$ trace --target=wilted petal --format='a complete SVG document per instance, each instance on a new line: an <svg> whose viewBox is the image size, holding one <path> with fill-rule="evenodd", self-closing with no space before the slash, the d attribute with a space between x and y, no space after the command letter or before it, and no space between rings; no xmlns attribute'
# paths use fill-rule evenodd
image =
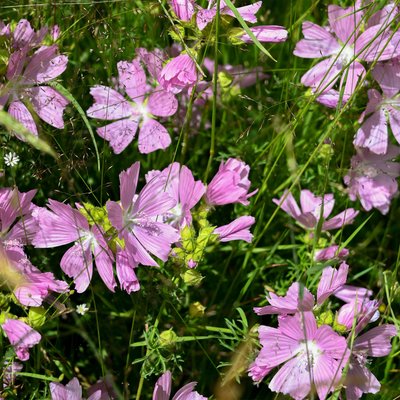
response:
<svg viewBox="0 0 400 400"><path fill-rule="evenodd" d="M226 242L234 240L243 240L249 243L252 241L253 236L250 232L250 228L255 222L255 218L250 216L241 216L227 225L222 226L215 229L213 233L218 235L221 242Z"/></svg>
<svg viewBox="0 0 400 400"><path fill-rule="evenodd" d="M118 279L120 283L121 289L126 291L129 294L140 290L140 285L135 273L134 269L138 266L137 262L131 257L129 253L125 250L118 249L116 257L116 270Z"/></svg>

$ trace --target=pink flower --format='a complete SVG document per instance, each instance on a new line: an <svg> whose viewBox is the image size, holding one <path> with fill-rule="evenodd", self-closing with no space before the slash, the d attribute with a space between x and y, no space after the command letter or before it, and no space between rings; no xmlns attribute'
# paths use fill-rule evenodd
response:
<svg viewBox="0 0 400 400"><path fill-rule="evenodd" d="M317 292L317 304L320 305L332 294L336 292L336 290L342 287L346 283L348 271L349 266L344 262L342 262L338 270L334 268L330 267L324 268L318 287Z"/></svg>
<svg viewBox="0 0 400 400"><path fill-rule="evenodd" d="M314 296L308 291L309 290L295 281L288 289L286 296L279 296L271 292L267 298L268 302L272 305L254 308L254 312L259 315L279 314L282 315L294 314L298 312L311 311L314 306Z"/></svg>
<svg viewBox="0 0 400 400"><path fill-rule="evenodd" d="M331 260L335 259L339 259L341 260L346 258L349 254L349 253L348 249L344 248L340 249L338 245L332 245L328 247L323 249L321 249L316 251L314 256L314 260L319 262Z"/></svg>
<svg viewBox="0 0 400 400"><path fill-rule="evenodd" d="M13 31L8 33L10 35L12 43L12 48L17 49L27 48L27 49L36 47L40 45L48 31L48 27L42 27L40 30L36 31L32 28L29 22L25 19L21 19L18 23Z"/></svg>
<svg viewBox="0 0 400 400"><path fill-rule="evenodd" d="M199 11L197 13L196 20L198 28L202 30L214 19L217 13L217 8L216 1L214 1L214 5L211 7L213 1L209 0L209 8L205 9L198 7ZM240 15L246 22L255 23L257 22L256 14L262 5L262 1L257 1L256 3L249 5L241 7L236 8ZM224 0L220 0L220 15L227 15L235 18L235 16L231 10L226 4Z"/></svg>
<svg viewBox="0 0 400 400"><path fill-rule="evenodd" d="M195 12L194 4L195 6L195 4L193 0L169 0L169 2L177 18L183 21L190 21Z"/></svg>
<svg viewBox="0 0 400 400"><path fill-rule="evenodd" d="M247 206L249 203L248 198L254 195L258 190L248 193L251 183L248 178L250 167L239 159L229 158L226 163L222 162L217 173L208 185L206 190L205 197L207 204L211 206L228 204L233 203L240 203Z"/></svg>
<svg viewBox="0 0 400 400"><path fill-rule="evenodd" d="M29 348L31 348L35 345L39 343L41 339L41 335L31 327L20 320L6 319L5 323L1 325L2 328L6 334L15 351L17 356L21 361L25 361L29 359Z"/></svg>
<svg viewBox="0 0 400 400"><path fill-rule="evenodd" d="M114 257L104 237L104 232L96 225L90 226L86 218L77 210L66 204L50 199L48 207L51 211L44 209L38 211L36 217L39 223L40 228L33 241L34 246L38 248L51 248L60 246L74 242L74 244L63 256L60 264L62 269L68 276L73 278L75 283L75 287L78 293L84 292L88 287L92 278L93 268L93 255L96 263L97 269L101 278L110 291L114 291L116 284L113 273L113 265Z"/></svg>
<svg viewBox="0 0 400 400"><path fill-rule="evenodd" d="M68 284L64 281L56 280L51 272L42 273L34 266L31 263L24 252L22 246L16 244L12 245L8 243L3 247L0 243L0 259L2 262L2 268L6 275L8 283L15 296L20 303L25 306L32 306L37 307L41 305L46 297L52 292L64 293L69 290Z"/></svg>
<svg viewBox="0 0 400 400"><path fill-rule="evenodd" d="M77 378L73 378L69 383L64 386L61 383L51 382L50 385L51 400L83 400L82 393L82 388ZM89 396L86 400L101 400L103 395L102 390L97 390Z"/></svg>
<svg viewBox="0 0 400 400"><path fill-rule="evenodd" d="M259 337L262 348L256 359L250 367L249 374L253 380L259 382L274 368L281 364L285 363L271 380L269 387L272 391L287 394L297 400L301 400L308 396L315 386L319 399L325 399L328 393L334 391L341 377L342 370L346 363L349 356L346 340L335 332L330 326L324 325L318 327L314 316L310 311L289 316L278 316L279 328L264 326L259 326Z"/></svg>
<svg viewBox="0 0 400 400"><path fill-rule="evenodd" d="M173 227L161 222L157 222L157 216L165 214L176 205L176 201L165 191L166 179L153 179L145 185L138 195L135 196L138 181L140 166L138 161L129 168L121 173L119 177L120 181L120 192L121 202L107 201L107 207L109 219L118 232L120 237L125 240L126 249L137 263L145 265L158 266L157 262L150 256L150 253L164 261L168 259L169 253L171 248L171 244L179 240L179 236L177 232Z"/></svg>
<svg viewBox="0 0 400 400"><path fill-rule="evenodd" d="M180 54L180 55L172 59L165 65L160 74L159 79L159 83L165 90L174 94L180 93L184 89L192 88L198 82L198 76L194 60L187 54Z"/></svg>
<svg viewBox="0 0 400 400"><path fill-rule="evenodd" d="M4 107L8 104L8 113L27 128L33 135L38 135L37 127L32 115L25 104L30 104L40 118L52 126L60 129L64 128L63 113L65 108L69 101L56 90L54 88L44 85L53 80L63 73L67 66L68 60L67 56L58 54L58 45L46 46L42 46L31 55L29 44L36 43L35 35L28 22L28 26L24 31L20 30L15 42L18 44L18 49L13 52L10 56L6 74L7 83L2 89L3 96L0 99L0 106ZM23 138L17 135L21 140Z"/></svg>
<svg viewBox="0 0 400 400"><path fill-rule="evenodd" d="M140 286L139 281L135 273L135 269L137 268L138 264L130 252L124 249L117 248L116 259L116 269L117 277L121 285L121 289L126 291L129 294L140 290Z"/></svg>
<svg viewBox="0 0 400 400"><path fill-rule="evenodd" d="M354 91L358 82L366 73L365 68L359 61L372 62L388 60L397 56L400 50L398 46L400 38L397 34L392 38L388 22L368 27L365 31L361 33L362 21L364 14L360 1L356 1L354 6L344 9L336 5L328 5L328 12L330 28L324 28L307 21L303 23L303 32L304 38L298 42L294 51L294 55L305 58L319 58L324 57L325 59L314 66L302 77L301 81L304 85L312 88L315 93L322 94L331 90L341 75L340 87L344 87L343 100L347 101ZM335 92L336 98L332 97L330 101L339 101L339 92Z"/></svg>
<svg viewBox="0 0 400 400"><path fill-rule="evenodd" d="M334 217L328 220L327 219L331 213L335 202L332 194L326 194L323 198L316 196L308 190L302 190L300 197L301 210L298 206L293 196L290 192L286 191L280 199L273 199L273 202L276 204L292 217L298 221L300 225L307 229L315 229L317 226L321 217L323 220L322 227L322 231L326 231L341 228L345 225L352 223L358 212L352 208L347 209Z"/></svg>
<svg viewBox="0 0 400 400"><path fill-rule="evenodd" d="M362 397L362 393L377 393L380 389L380 384L376 377L367 368L368 357L382 357L388 355L391 350L390 338L397 335L397 328L393 325L385 324L374 328L355 339L350 359L349 367L344 384L346 388L346 399L351 400L356 400Z"/></svg>
<svg viewBox="0 0 400 400"><path fill-rule="evenodd" d="M128 100L115 90L105 86L99 85L92 87L90 91L96 102L87 110L88 117L104 120L117 120L110 124L97 129L97 134L109 142L115 154L121 153L133 140L139 127L139 152L146 154L159 149L165 149L170 145L171 140L167 130L153 117L167 117L173 115L177 109L177 101L174 95L159 88L153 90L148 86L145 72L138 59L131 62L123 61L118 62L118 83L132 100Z"/></svg>
<svg viewBox="0 0 400 400"><path fill-rule="evenodd" d="M257 39L261 42L283 42L287 40L288 32L284 27L275 25L260 25L262 26L257 26L250 28L251 31ZM252 43L253 39L246 33L239 37L243 42L248 43Z"/></svg>
<svg viewBox="0 0 400 400"><path fill-rule="evenodd" d="M222 226L215 229L213 233L219 235L219 241L224 242L235 240L243 240L249 243L252 241L253 236L250 231L250 227L255 223L255 218L251 216L241 216L233 221L227 225Z"/></svg>
<svg viewBox="0 0 400 400"><path fill-rule="evenodd" d="M388 151L388 122L394 135L398 143L400 143L400 112L399 108L400 104L400 61L397 59L386 63L380 63L376 65L372 72L373 77L377 81L383 92L383 96L375 89L370 89L368 92L369 101L365 111L361 117L364 121L361 126L357 132L353 142L355 146L368 148L373 153L385 155ZM369 117L364 120L364 115Z"/></svg>
<svg viewBox="0 0 400 400"><path fill-rule="evenodd" d="M389 210L391 200L398 194L398 186L396 178L400 175L400 164L392 160L400 154L400 148L389 144L386 154L382 155L375 154L367 149L357 148L357 154L351 158L351 167L344 179L345 184L348 185L350 199L354 201L359 198L364 209L368 211L376 207L382 214L386 214Z"/></svg>
<svg viewBox="0 0 400 400"><path fill-rule="evenodd" d="M163 221L168 224L176 228L182 227L186 225L191 225L192 221L192 218L190 210L199 202L205 191L203 183L199 180L196 182L190 169L176 162L171 164L162 171L153 171L145 176L148 183L152 179L157 179L161 178L166 184L165 188L168 194L176 201L176 205L166 213L163 216Z"/></svg>
<svg viewBox="0 0 400 400"><path fill-rule="evenodd" d="M158 379L156 383L154 388L152 400L169 400L171 392L171 383L172 379L170 371L167 371ZM196 386L197 382L191 382L182 387L174 396L171 400L207 400L207 398L194 391L194 387Z"/></svg>

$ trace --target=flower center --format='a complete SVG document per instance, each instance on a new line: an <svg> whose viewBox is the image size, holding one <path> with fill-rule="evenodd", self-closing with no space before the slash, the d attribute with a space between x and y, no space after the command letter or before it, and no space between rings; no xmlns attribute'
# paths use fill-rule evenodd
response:
<svg viewBox="0 0 400 400"><path fill-rule="evenodd" d="M355 48L349 45L345 45L338 53L338 61L344 66L348 65L354 58L355 54L354 49Z"/></svg>
<svg viewBox="0 0 400 400"><path fill-rule="evenodd" d="M317 360L322 353L322 351L318 345L312 340L308 340L306 341L302 341L298 349L298 356L301 357L306 360L308 365L313 367L315 364Z"/></svg>

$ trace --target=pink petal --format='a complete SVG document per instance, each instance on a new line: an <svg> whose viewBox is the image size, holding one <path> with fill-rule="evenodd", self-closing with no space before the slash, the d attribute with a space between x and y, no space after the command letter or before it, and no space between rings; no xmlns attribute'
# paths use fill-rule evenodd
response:
<svg viewBox="0 0 400 400"><path fill-rule="evenodd" d="M29 351L28 349L39 343L41 339L41 335L36 331L26 324L20 320L6 319L5 322L1 326L6 334L16 353L18 358L22 361L25 361L29 359Z"/></svg>
<svg viewBox="0 0 400 400"><path fill-rule="evenodd" d="M50 384L51 400L82 400L82 388L77 378L73 378L67 385L63 385L59 383L51 382Z"/></svg>
<svg viewBox="0 0 400 400"><path fill-rule="evenodd" d="M115 154L120 154L132 141L135 137L138 125L138 121L130 119L122 119L124 120L117 121L97 129L98 135L109 142Z"/></svg>
<svg viewBox="0 0 400 400"><path fill-rule="evenodd" d="M288 214L295 219L296 219L301 215L301 211L299 207L298 206L296 201L291 193L285 190L284 194L282 195L280 199L273 199L273 202L277 205Z"/></svg>
<svg viewBox="0 0 400 400"><path fill-rule="evenodd" d="M392 132L396 139L399 144L400 142L400 111L394 107L393 107L388 108L390 126L392 130Z"/></svg>
<svg viewBox="0 0 400 400"><path fill-rule="evenodd" d="M356 61L351 63L347 70L343 73L342 77L341 86L342 87L344 78L346 82L343 94L343 99L348 102L349 97L354 93L358 83L363 80L366 74L366 69L358 62Z"/></svg>
<svg viewBox="0 0 400 400"><path fill-rule="evenodd" d="M343 262L337 271L335 268L329 267L324 268L318 287L317 294L317 302L320 306L327 298L346 283L348 271L349 266Z"/></svg>
<svg viewBox="0 0 400 400"><path fill-rule="evenodd" d="M114 227L120 231L124 228L123 214L123 210L122 210L120 205L116 202L108 200L106 204L107 211L108 213L108 217L111 223Z"/></svg>
<svg viewBox="0 0 400 400"><path fill-rule="evenodd" d="M350 208L345 210L329 220L324 222L322 228L324 230L338 229L343 227L345 225L353 223L354 218L358 215L359 212L352 208Z"/></svg>
<svg viewBox="0 0 400 400"><path fill-rule="evenodd" d="M194 391L194 387L196 386L197 382L192 382L187 384L177 391L177 392L172 399L173 400L207 400L207 398L199 394L198 392Z"/></svg>
<svg viewBox="0 0 400 400"><path fill-rule="evenodd" d="M58 55L58 45L53 45L51 46L44 46L35 52L28 64L24 72L24 81L30 83L35 84L39 84L51 81L64 72L67 66L68 61L68 57L64 55Z"/></svg>
<svg viewBox="0 0 400 400"><path fill-rule="evenodd" d="M377 393L380 389L381 385L374 375L370 372L366 366L357 362L353 360L350 364L349 369L347 373L345 382L346 390L346 400L357 400L361 398L364 393Z"/></svg>
<svg viewBox="0 0 400 400"><path fill-rule="evenodd" d="M313 89L316 93L322 93L327 91L333 87L339 77L341 70L341 64L332 57L322 61L317 64L302 76L301 81L302 84Z"/></svg>
<svg viewBox="0 0 400 400"><path fill-rule="evenodd" d="M315 317L311 311L307 311L305 312L298 313L293 316L282 316L278 317L279 326L279 330L285 335L293 339L298 341L305 340L313 340L317 332L317 325Z"/></svg>
<svg viewBox="0 0 400 400"><path fill-rule="evenodd" d="M166 371L157 381L154 388L152 400L168 400L170 399L171 387L171 380L172 380L170 371Z"/></svg>
<svg viewBox="0 0 400 400"><path fill-rule="evenodd" d="M241 216L233 221L229 224L216 228L213 233L218 235L221 242L226 242L234 240L243 240L249 243L252 241L253 236L250 232L250 228L255 222L255 218L250 216Z"/></svg>
<svg viewBox="0 0 400 400"><path fill-rule="evenodd" d="M213 8L209 10L205 9L200 9L197 13L196 17L196 21L197 25L200 30L203 30L207 24L213 20L216 14L216 10Z"/></svg>
<svg viewBox="0 0 400 400"><path fill-rule="evenodd" d="M27 108L22 102L18 101L13 101L10 105L8 109L9 114L23 125L24 125L26 129L32 133L33 135L38 136L37 128L33 118L30 112ZM24 141L23 137L14 132L19 139Z"/></svg>
<svg viewBox="0 0 400 400"><path fill-rule="evenodd" d="M326 354L321 354L318 358L313 368L314 380L319 399L326 399L328 393L334 391L336 387L340 380L343 368L345 364L341 363L334 359L325 355Z"/></svg>
<svg viewBox="0 0 400 400"><path fill-rule="evenodd" d="M60 129L64 128L63 113L65 108L69 101L65 98L57 91L51 87L41 86L30 88L27 92L29 93L30 97L33 107L41 119L43 120L52 126Z"/></svg>
<svg viewBox="0 0 400 400"><path fill-rule="evenodd" d="M140 162L138 161L131 165L131 167L124 171L120 173L119 177L120 187L120 192L121 204L124 210L126 210L132 205L137 186L139 176L140 168Z"/></svg>
<svg viewBox="0 0 400 400"><path fill-rule="evenodd" d="M118 249L116 257L116 270L118 279L120 283L121 289L125 290L129 294L140 290L140 285L135 273L134 269L137 267L137 263L126 250Z"/></svg>
<svg viewBox="0 0 400 400"><path fill-rule="evenodd" d="M355 6L344 9L336 5L328 5L328 12L329 22L332 29L339 39L344 43L352 44L354 41L354 37L360 29L360 24L363 14L362 10L357 9L357 2Z"/></svg>
<svg viewBox="0 0 400 400"><path fill-rule="evenodd" d="M152 266L158 266L157 262L153 259L144 247L132 233L125 233L124 235L126 250L136 262L143 265Z"/></svg>
<svg viewBox="0 0 400 400"><path fill-rule="evenodd" d="M310 372L308 369L308 363L304 356L302 357L296 357L284 364L272 379L268 387L273 391L280 393L288 394L297 400L303 400L309 393L311 388L310 381Z"/></svg>
<svg viewBox="0 0 400 400"><path fill-rule="evenodd" d="M318 58L328 56L335 54L340 50L340 46L335 38L326 29L306 20L302 25L302 30L304 38L297 43L293 54L299 57L308 58Z"/></svg>
<svg viewBox="0 0 400 400"><path fill-rule="evenodd" d="M335 202L333 194L327 194L322 197L316 196L309 190L301 190L300 200L301 208L303 214L312 213L318 221L321 217L325 219L330 215L333 209ZM321 211L323 207L322 216Z"/></svg>
<svg viewBox="0 0 400 400"><path fill-rule="evenodd" d="M353 349L356 351L367 352L368 355L374 357L382 357L388 355L391 351L392 347L390 341L391 338L397 335L397 330L395 326L388 324L384 324L371 329L367 332L357 338L356 338Z"/></svg>
<svg viewBox="0 0 400 400"><path fill-rule="evenodd" d="M256 14L261 7L262 5L262 1L257 1L259 2L253 3L253 4L241 7L237 7L237 10L241 16L246 22L255 23L257 22L257 18L255 14ZM222 0L220 5L221 7L221 14L231 15L229 16L235 17L233 13L225 4L223 0Z"/></svg>
<svg viewBox="0 0 400 400"><path fill-rule="evenodd" d="M380 109L374 113L366 120L364 122L357 132L353 142L354 146L364 147L368 148L372 152L378 154L385 154L387 150L388 142L388 138L387 123L383 109Z"/></svg>
<svg viewBox="0 0 400 400"><path fill-rule="evenodd" d="M117 65L119 78L119 82L124 88L126 92L134 102L139 103L143 102L147 87L146 80L146 75L143 69L140 64L136 59L131 62L125 61L120 61Z"/></svg>
<svg viewBox="0 0 400 400"><path fill-rule="evenodd" d="M165 127L156 121L152 119L148 119L142 123L139 133L139 151L143 154L147 154L159 149L166 149L171 143L171 139L169 134Z"/></svg>
<svg viewBox="0 0 400 400"><path fill-rule="evenodd" d="M288 32L284 27L275 25L263 25L250 28L251 31L257 39L261 42L269 42L273 43L278 42L283 42L287 40ZM253 39L246 33L239 38L246 43L252 43Z"/></svg>
<svg viewBox="0 0 400 400"><path fill-rule="evenodd" d="M158 89L149 96L147 105L150 113L156 116L162 117L166 117L171 116L177 111L178 106L178 102L174 94L161 89Z"/></svg>
<svg viewBox="0 0 400 400"><path fill-rule="evenodd" d="M133 107L127 102L123 96L113 89L100 85L96 85L90 89L90 93L94 98L95 102L87 111L87 115L92 118L96 118L106 120L111 120L123 118L131 116L134 111Z"/></svg>
<svg viewBox="0 0 400 400"><path fill-rule="evenodd" d="M95 225L92 229L96 242L97 242L94 246L93 253L98 273L103 281L111 292L115 292L114 288L117 286L114 278L113 267L114 258L113 254L109 248L107 243L104 237L104 233Z"/></svg>
<svg viewBox="0 0 400 400"><path fill-rule="evenodd" d="M6 75L7 80L19 79L21 77L23 68L24 67L27 60L27 50L26 48L15 51L11 54L9 58L8 63Z"/></svg>
<svg viewBox="0 0 400 400"><path fill-rule="evenodd" d="M92 278L93 268L93 264L90 246L86 245L86 246L82 243L76 243L64 254L61 260L60 265L63 271L70 277L74 279L75 284L75 288L78 293L83 293L88 287Z"/></svg>
<svg viewBox="0 0 400 400"><path fill-rule="evenodd" d="M377 25L369 28L358 37L355 44L355 51L359 58L367 62L382 61L392 59L399 55L398 43L392 42L391 37L392 33L390 31L382 29L381 25Z"/></svg>
<svg viewBox="0 0 400 400"><path fill-rule="evenodd" d="M179 176L179 200L183 207L192 208L198 203L205 192L205 187L203 183L199 180L195 182L192 172L186 166L182 166Z"/></svg>
<svg viewBox="0 0 400 400"><path fill-rule="evenodd" d="M400 90L400 62L397 60L392 60L386 63L377 63L372 71L372 75L378 83L386 96L386 97L391 98L395 96Z"/></svg>

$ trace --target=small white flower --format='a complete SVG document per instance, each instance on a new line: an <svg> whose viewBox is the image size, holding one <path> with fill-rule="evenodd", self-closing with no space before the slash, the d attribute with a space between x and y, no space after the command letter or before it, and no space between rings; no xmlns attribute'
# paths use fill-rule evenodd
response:
<svg viewBox="0 0 400 400"><path fill-rule="evenodd" d="M89 307L87 307L86 303L85 303L78 305L76 308L76 312L81 315L84 315L89 309Z"/></svg>
<svg viewBox="0 0 400 400"><path fill-rule="evenodd" d="M16 166L19 162L20 161L19 157L16 153L12 152L8 152L4 157L4 161L7 166L12 167Z"/></svg>

